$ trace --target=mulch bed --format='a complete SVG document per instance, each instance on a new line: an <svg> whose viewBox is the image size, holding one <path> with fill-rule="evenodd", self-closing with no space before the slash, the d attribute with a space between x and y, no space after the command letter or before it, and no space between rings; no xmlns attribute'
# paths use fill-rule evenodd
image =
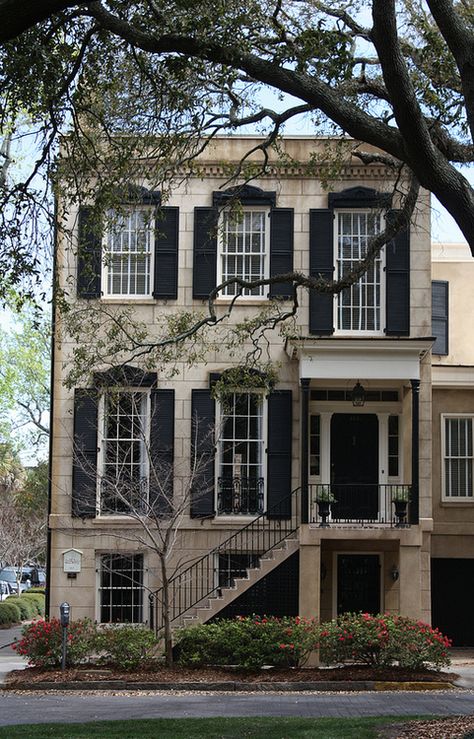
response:
<svg viewBox="0 0 474 739"><path fill-rule="evenodd" d="M193 669L180 667L168 668L162 667L130 672L118 670L111 667L83 666L64 670L33 667L11 672L8 679L8 686L40 682L79 682L95 680L125 680L129 682L211 683L233 681L252 683L273 682L361 681L416 682L450 682L456 678L456 674L429 670L413 672L394 667L387 669L375 670L365 666L352 665L335 668L293 668L283 669L277 668L265 669L255 672L224 668L207 668Z"/></svg>

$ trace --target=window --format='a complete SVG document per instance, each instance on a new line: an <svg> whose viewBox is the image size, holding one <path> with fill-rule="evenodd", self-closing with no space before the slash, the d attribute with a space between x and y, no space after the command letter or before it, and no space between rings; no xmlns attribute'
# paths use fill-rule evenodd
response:
<svg viewBox="0 0 474 739"><path fill-rule="evenodd" d="M149 209L141 208L135 208L124 212L109 211L109 227L105 237L104 254L104 277L102 281L104 288L104 294L109 297L140 296L151 296L154 242L154 220Z"/></svg>
<svg viewBox="0 0 474 739"><path fill-rule="evenodd" d="M249 281L264 279L269 274L269 243L268 210L246 208L240 213L224 210L221 217L220 231L220 273L218 277L218 283L237 277ZM261 286L251 289L242 290L242 296L262 298L268 290L268 286ZM238 293L240 288L235 284L230 284L222 290L222 296L234 297Z"/></svg>
<svg viewBox="0 0 474 739"><path fill-rule="evenodd" d="M432 353L436 355L448 355L449 302L449 283L445 281L432 281L432 335L436 338L432 348Z"/></svg>
<svg viewBox="0 0 474 739"><path fill-rule="evenodd" d="M311 415L310 420L310 475L313 476L319 477L320 473L320 446L321 442L320 417L319 415Z"/></svg>
<svg viewBox="0 0 474 739"><path fill-rule="evenodd" d="M399 473L399 417L396 415L390 415L388 419L388 473L389 477L398 477Z"/></svg>
<svg viewBox="0 0 474 739"><path fill-rule="evenodd" d="M100 514L123 513L140 510L146 507L148 491L148 471L146 442L148 437L149 399L148 393L141 391L119 391L107 393L103 399L103 423L101 448L102 460L102 470L100 478Z"/></svg>
<svg viewBox="0 0 474 739"><path fill-rule="evenodd" d="M382 298L382 281L383 261L382 254L380 253L358 282L340 293L337 298L337 313L336 326L339 331L349 331L377 333L381 331L382 323L381 307L383 303ZM337 211L336 216L336 253L337 279L341 279L352 271L357 262L366 256L368 239L381 230L381 216L371 211Z"/></svg>
<svg viewBox="0 0 474 739"><path fill-rule="evenodd" d="M221 418L218 443L218 512L222 514L254 514L263 512L264 500L263 454L264 448L263 428L264 400L261 394L236 392L227 395L221 405Z"/></svg>
<svg viewBox="0 0 474 739"><path fill-rule="evenodd" d="M454 417L444 417L442 421L444 425L444 496L449 499L473 498L473 416L456 416Z"/></svg>
<svg viewBox="0 0 474 739"><path fill-rule="evenodd" d="M99 575L99 604L100 612L99 619L101 623L143 623L143 554L125 554L109 553L100 556Z"/></svg>

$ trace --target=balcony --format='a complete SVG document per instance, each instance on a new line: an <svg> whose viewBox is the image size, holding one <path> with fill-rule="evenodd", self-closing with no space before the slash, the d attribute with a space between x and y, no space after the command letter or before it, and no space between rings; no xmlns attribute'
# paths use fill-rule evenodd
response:
<svg viewBox="0 0 474 739"><path fill-rule="evenodd" d="M410 485L390 484L379 485L375 484L313 484L309 486L310 516L310 523L318 524L322 527L343 524L356 524L362 526L376 525L400 528L405 527L418 523L416 512L417 508Z"/></svg>
<svg viewBox="0 0 474 739"><path fill-rule="evenodd" d="M264 478L250 478L237 476L235 477L219 477L217 489L217 511L218 515L260 515L264 509Z"/></svg>

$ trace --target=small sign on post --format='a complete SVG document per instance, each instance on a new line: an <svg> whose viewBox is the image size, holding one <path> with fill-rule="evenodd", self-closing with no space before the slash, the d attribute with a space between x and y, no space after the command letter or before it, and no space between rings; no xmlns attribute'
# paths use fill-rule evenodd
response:
<svg viewBox="0 0 474 739"><path fill-rule="evenodd" d="M70 606L68 602L63 602L60 606L60 621L62 629L62 653L61 668L63 672L66 669L67 653L67 632L70 620Z"/></svg>

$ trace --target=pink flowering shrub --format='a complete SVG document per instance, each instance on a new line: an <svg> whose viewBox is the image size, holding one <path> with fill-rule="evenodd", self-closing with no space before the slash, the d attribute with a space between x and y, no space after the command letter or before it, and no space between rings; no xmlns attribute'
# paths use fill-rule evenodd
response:
<svg viewBox="0 0 474 739"><path fill-rule="evenodd" d="M421 669L427 667L438 668L449 665L450 661L447 650L451 645L451 641L439 631L424 623L403 616L384 614L371 615L367 613L359 614L346 613L334 620L320 625L318 631L318 638L321 662L328 664L351 662L361 663L374 667L383 667L395 664L407 669Z"/></svg>
<svg viewBox="0 0 474 739"><path fill-rule="evenodd" d="M287 617L283 618L255 616L216 620L212 623L187 627L179 631L176 638L176 652L179 664L196 667L214 665L222 666L235 665L248 669L258 669L265 665L272 665L277 667L296 666L304 663L315 646L317 639L315 621L306 619Z"/></svg>
<svg viewBox="0 0 474 739"><path fill-rule="evenodd" d="M53 667L61 664L62 628L58 619L54 618L48 621L38 620L22 628L22 638L11 646L18 654L27 657L30 665L42 667ZM86 619L71 622L67 631L67 665L71 666L79 663L89 657L94 650L96 630L92 622Z"/></svg>

